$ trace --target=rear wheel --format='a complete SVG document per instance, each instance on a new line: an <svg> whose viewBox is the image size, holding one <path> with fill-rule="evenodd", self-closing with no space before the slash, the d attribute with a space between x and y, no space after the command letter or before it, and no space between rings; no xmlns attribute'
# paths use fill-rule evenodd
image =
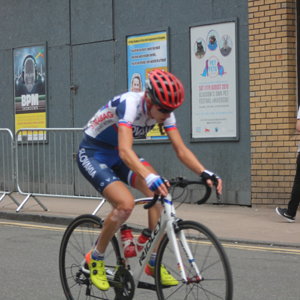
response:
<svg viewBox="0 0 300 300"><path fill-rule="evenodd" d="M123 285L119 283L120 276L118 272L118 264L121 260L118 244L116 237L113 237L106 250L105 255L105 261L107 277L110 282L111 288L107 291L102 291L93 286L90 280L89 271L85 261L85 254L91 250L95 245L98 237L103 225L103 221L98 217L94 215L82 215L73 220L71 224L67 228L64 234L61 244L59 256L59 268L61 281L65 295L68 300L78 299L115 299L117 290L119 295Z"/></svg>
<svg viewBox="0 0 300 300"><path fill-rule="evenodd" d="M183 262L185 272L188 279L186 283L182 282L182 278L176 264L176 258L174 254L173 248L167 236L165 236L160 245L157 255L157 266L164 265L171 275L177 279L179 284L175 286L163 286L161 283L161 275L158 267L155 268L155 274L158 299L162 300L169 299L218 299L231 300L233 296L233 286L231 268L226 254L222 246L214 234L205 226L196 222L190 221L183 221L178 223L176 231L176 239ZM182 233L184 235L195 262L200 272L201 279L196 273L187 256L187 252L182 243Z"/></svg>

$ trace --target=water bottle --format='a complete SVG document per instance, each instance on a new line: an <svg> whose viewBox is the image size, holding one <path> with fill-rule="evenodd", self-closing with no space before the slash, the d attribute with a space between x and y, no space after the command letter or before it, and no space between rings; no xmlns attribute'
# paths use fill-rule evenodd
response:
<svg viewBox="0 0 300 300"><path fill-rule="evenodd" d="M134 237L133 237L131 228L124 224L121 228L121 239L124 251L124 255L126 258L135 257L137 253L136 252L136 248L134 242Z"/></svg>
<svg viewBox="0 0 300 300"><path fill-rule="evenodd" d="M141 252L143 249L146 243L149 239L151 236L151 230L147 228L144 228L137 240L136 245L137 243L137 248L138 252Z"/></svg>

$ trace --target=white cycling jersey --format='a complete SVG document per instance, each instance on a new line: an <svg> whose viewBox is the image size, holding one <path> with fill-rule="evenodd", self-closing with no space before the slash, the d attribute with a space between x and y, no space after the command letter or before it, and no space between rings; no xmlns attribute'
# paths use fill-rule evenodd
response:
<svg viewBox="0 0 300 300"><path fill-rule="evenodd" d="M145 138L147 133L154 127L156 121L148 116L146 103L144 95L144 92L137 93L133 92L129 92L116 96L103 107L97 111L95 115L89 120L84 130L85 134L96 142L99 142L114 146L118 146L118 126L126 126L132 129L134 138ZM176 121L173 111L169 118L164 121L164 129L168 131L176 128Z"/></svg>

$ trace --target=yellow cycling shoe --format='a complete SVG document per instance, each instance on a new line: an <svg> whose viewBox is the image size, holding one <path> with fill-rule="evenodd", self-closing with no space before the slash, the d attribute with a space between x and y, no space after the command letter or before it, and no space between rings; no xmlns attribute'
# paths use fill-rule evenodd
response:
<svg viewBox="0 0 300 300"><path fill-rule="evenodd" d="M110 287L109 283L106 276L105 265L104 261L102 260L94 260L91 255L92 255L92 251L91 251L86 254L85 258L89 268L90 272L90 278L93 284L99 289L103 291L107 291Z"/></svg>
<svg viewBox="0 0 300 300"><path fill-rule="evenodd" d="M165 267L166 266L162 265L160 267L161 283L162 285L167 286L175 286L179 284L179 283L170 273ZM145 273L150 276L154 277L155 271L155 267L150 266L150 264L148 263L145 268Z"/></svg>

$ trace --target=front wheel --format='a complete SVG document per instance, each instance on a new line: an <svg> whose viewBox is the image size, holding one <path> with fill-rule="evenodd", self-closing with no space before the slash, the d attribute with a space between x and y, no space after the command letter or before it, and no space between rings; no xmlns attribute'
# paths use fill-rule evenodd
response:
<svg viewBox="0 0 300 300"><path fill-rule="evenodd" d="M116 237L113 237L108 246L105 253L105 263L106 273L111 286L109 290L105 292L101 291L91 284L88 267L85 262L85 254L91 250L95 245L102 228L103 222L100 218L94 215L81 215L72 221L65 231L61 244L59 256L59 264L60 278L65 295L67 300L79 299L116 299L116 288L113 287L118 271L117 265L120 260L120 254L118 244Z"/></svg>
<svg viewBox="0 0 300 300"><path fill-rule="evenodd" d="M206 227L199 223L191 221L180 221L176 229L176 238L187 279L187 281L183 282L171 242L166 235L161 242L157 255L157 266L163 265L178 282L176 286L168 286L162 285L160 268L156 267L155 276L157 291L157 295L159 300L174 299L218 299L231 300L233 296L233 285L231 269L227 256L222 246L214 234ZM188 247L195 263L193 265L191 257L186 256L188 252ZM200 270L200 276L197 274L196 269Z"/></svg>

